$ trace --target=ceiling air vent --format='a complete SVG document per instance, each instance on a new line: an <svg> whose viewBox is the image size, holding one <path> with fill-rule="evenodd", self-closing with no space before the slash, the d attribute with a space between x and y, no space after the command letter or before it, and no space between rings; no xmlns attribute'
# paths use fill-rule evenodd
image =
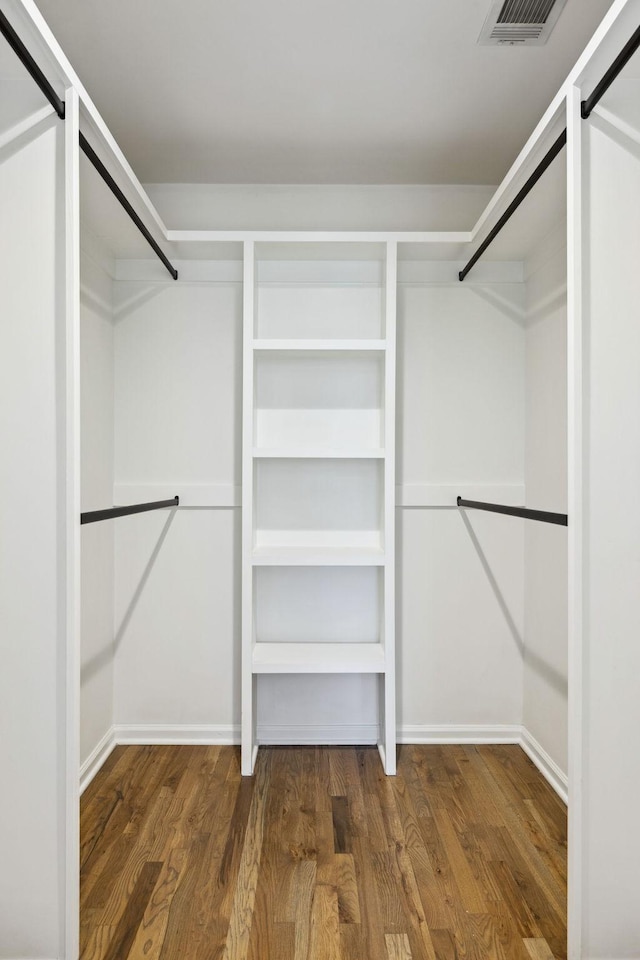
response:
<svg viewBox="0 0 640 960"><path fill-rule="evenodd" d="M484 45L541 45L545 44L556 23L567 0L497 0L492 6L477 43Z"/></svg>

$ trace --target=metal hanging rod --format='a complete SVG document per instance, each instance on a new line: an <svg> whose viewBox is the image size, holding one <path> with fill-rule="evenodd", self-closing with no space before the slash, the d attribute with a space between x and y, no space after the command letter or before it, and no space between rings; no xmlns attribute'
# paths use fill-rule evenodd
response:
<svg viewBox="0 0 640 960"><path fill-rule="evenodd" d="M636 31L606 72L589 97L582 101L581 106L581 115L583 119L587 119L601 98L640 46L640 26Z"/></svg>
<svg viewBox="0 0 640 960"><path fill-rule="evenodd" d="M493 241L534 186L540 179L555 158L566 144L567 135L566 128L552 146L533 173L529 178L486 238L459 274L459 280L463 281L471 269Z"/></svg>
<svg viewBox="0 0 640 960"><path fill-rule="evenodd" d="M0 10L0 31L55 110L59 118L65 119L65 103L58 95L51 84L3 13Z"/></svg>
<svg viewBox="0 0 640 960"><path fill-rule="evenodd" d="M464 507L476 509L554 524L568 526L568 518L567 514L555 513L547 511L535 510L519 507L476 501L466 500L458 496L457 501L458 507Z"/></svg>
<svg viewBox="0 0 640 960"><path fill-rule="evenodd" d="M102 510L81 513L81 524L91 523L154 510L179 506L179 497L177 495L172 499L111 508Z"/></svg>
<svg viewBox="0 0 640 960"><path fill-rule="evenodd" d="M80 131L79 138L80 147L140 231L175 281L178 279L178 273L157 243L120 188L84 136Z"/></svg>

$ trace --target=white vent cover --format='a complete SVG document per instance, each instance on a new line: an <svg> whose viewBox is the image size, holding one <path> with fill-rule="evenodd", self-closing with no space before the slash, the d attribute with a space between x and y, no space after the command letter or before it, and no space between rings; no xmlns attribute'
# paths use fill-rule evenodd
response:
<svg viewBox="0 0 640 960"><path fill-rule="evenodd" d="M545 44L556 23L567 0L498 0L493 3L478 40L479 45L540 45Z"/></svg>

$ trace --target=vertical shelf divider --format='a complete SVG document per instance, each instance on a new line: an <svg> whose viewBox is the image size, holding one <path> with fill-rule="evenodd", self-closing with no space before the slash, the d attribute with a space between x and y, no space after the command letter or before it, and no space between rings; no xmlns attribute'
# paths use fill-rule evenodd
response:
<svg viewBox="0 0 640 960"><path fill-rule="evenodd" d="M252 656L254 637L253 593L254 589L252 559L254 538L253 465L252 457L255 414L254 409L254 367L253 346L256 305L256 285L255 246L254 241L245 241L243 245L243 428L242 451L242 626L241 676L241 772L243 776L252 776L257 752L256 731L256 691L257 679L252 672Z"/></svg>
<svg viewBox="0 0 640 960"><path fill-rule="evenodd" d="M387 241L386 246L385 295L385 326L386 348L384 383L384 546L385 550L383 618L383 637L385 652L385 672L380 678L382 701L379 748L386 775L396 775L396 710L395 603L395 426L397 275L397 241Z"/></svg>

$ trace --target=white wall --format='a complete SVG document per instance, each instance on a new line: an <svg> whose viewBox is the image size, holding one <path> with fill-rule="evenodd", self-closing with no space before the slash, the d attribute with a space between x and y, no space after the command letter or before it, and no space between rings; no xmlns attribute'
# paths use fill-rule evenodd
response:
<svg viewBox="0 0 640 960"><path fill-rule="evenodd" d="M566 226L562 223L552 237L547 238L530 266L527 282L526 381L526 504L532 508L556 512L567 512L567 348L566 325ZM525 527L525 655L523 723L529 733L566 775L567 769L567 529L560 526L531 522Z"/></svg>
<svg viewBox="0 0 640 960"><path fill-rule="evenodd" d="M115 282L115 379L116 493L120 501L181 496L186 504L220 504L127 518L116 525L116 642L115 721L143 738L179 725L187 735L233 735L239 722L240 510L228 505L238 503L240 474L241 358L241 287L234 283L139 283ZM399 485L410 485L413 501L455 503L455 494L478 488L521 499L524 474L524 308L522 284L414 284L401 288L399 306ZM460 513L453 505L447 510L418 508L398 510L399 575L399 722L406 727L520 724L522 711L523 529L518 520ZM262 677L259 685L258 708L259 733L264 740L314 739L319 733L349 742L376 739L377 685L373 677Z"/></svg>
<svg viewBox="0 0 640 960"><path fill-rule="evenodd" d="M115 283L115 476L121 502L162 499L178 494L188 503L190 486L201 485L190 498L197 503L231 500L240 481L241 365L241 285L232 283L160 283ZM120 520L116 527L116 663L115 718L117 724L210 724L227 727L239 719L239 510L213 508L144 514ZM127 490L127 485L137 485L137 492Z"/></svg>
<svg viewBox="0 0 640 960"><path fill-rule="evenodd" d="M640 957L640 912L638 908L638 865L640 861L640 833L636 827L640 777L638 759L640 648L640 510L636 494L640 488L640 324L637 317L640 300L640 149L637 142L616 133L594 116L583 127L587 157L585 242L586 252L584 325L586 342L584 505L585 570L584 575L584 781L582 870L583 888L583 956L589 958ZM639 102L640 81L636 81L635 105Z"/></svg>
<svg viewBox="0 0 640 960"><path fill-rule="evenodd" d="M456 494L477 499L501 501L510 487L512 503L522 496L523 471L524 369L523 290L521 284L456 284L409 284L400 288L398 322L398 483L401 490L413 490L412 502L435 503L446 490L445 501L454 505ZM398 709L400 724L405 727L520 724L522 713L523 585L523 525L519 520L450 507L418 508L398 510L398 649L399 671Z"/></svg>
<svg viewBox="0 0 640 960"><path fill-rule="evenodd" d="M223 184L146 184L149 196L170 229L366 230L470 230L494 194L495 188L490 186L460 185L378 185Z"/></svg>
<svg viewBox="0 0 640 960"><path fill-rule="evenodd" d="M85 254L81 263L81 495L83 512L112 506L114 470L113 310L112 305L112 281L105 271ZM114 622L114 524L110 522L83 525L81 535L81 678L80 761L85 763L113 725Z"/></svg>
<svg viewBox="0 0 640 960"><path fill-rule="evenodd" d="M58 774L61 741L58 680L64 641L59 632L65 568L58 569L62 548L58 526L60 464L64 463L60 442L64 435L59 416L62 385L56 367L56 310L60 259L58 186L63 164L63 128L55 119L40 126L14 150L0 152L0 208L5 229L0 232L0 318L0 635L3 647L0 674L0 767L3 779L0 794L0 845L4 867L0 875L0 958L59 956L60 925L59 837L63 835Z"/></svg>

